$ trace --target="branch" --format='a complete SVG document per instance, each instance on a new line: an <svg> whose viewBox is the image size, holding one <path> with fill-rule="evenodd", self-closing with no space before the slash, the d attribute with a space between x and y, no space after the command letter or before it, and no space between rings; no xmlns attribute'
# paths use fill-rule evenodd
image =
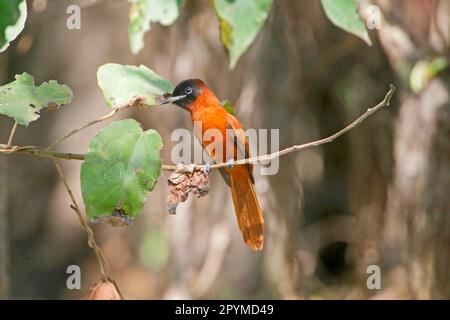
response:
<svg viewBox="0 0 450 320"><path fill-rule="evenodd" d="M104 282L109 281L114 284L122 299L122 295L121 295L117 285L110 275L110 269L102 252L100 248L96 242L93 231L88 224L81 211L76 201L72 191L69 186L62 169L58 162L54 159L53 161L57 171L68 193L72 203L73 204L69 207L74 210L79 220L80 225L87 235L88 239L88 245L94 250L100 269L102 276L102 281Z"/></svg>
<svg viewBox="0 0 450 320"><path fill-rule="evenodd" d="M0 153L8 154L15 153L20 153L27 154L39 157L58 159L73 160L84 160L84 154L66 153L52 151L48 151L42 147L34 146L21 146L23 147L15 146L9 146L4 144L0 144Z"/></svg>
<svg viewBox="0 0 450 320"><path fill-rule="evenodd" d="M281 156L297 151L312 147L315 147L332 142L337 138L343 135L360 124L367 118L382 108L389 105L391 99L396 90L395 85L391 85L389 90L382 101L375 106L366 110L366 112L344 128L332 135L322 139L299 145L295 145L277 152L270 154L261 156L238 160L233 163L233 165L254 164L263 161L268 161ZM117 111L117 109L109 114L92 122L91 123L73 131L64 138L59 140L46 149L36 146L27 146L23 147L0 144L0 153L23 153L41 157L57 159L56 158L71 160L84 160L84 155L82 154L54 152L56 151L48 151L49 148L92 124L102 121L104 121L99 119L112 117ZM230 163L224 162L225 163L214 164L209 166L210 169L215 169L230 166ZM162 165L162 169L168 171L173 171L176 169L176 165ZM202 164L195 165L195 169L204 169L206 165Z"/></svg>

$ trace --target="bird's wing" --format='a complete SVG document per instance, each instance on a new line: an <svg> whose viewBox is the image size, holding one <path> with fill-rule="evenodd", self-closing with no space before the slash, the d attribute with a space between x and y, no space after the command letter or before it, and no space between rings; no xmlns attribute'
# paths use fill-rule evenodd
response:
<svg viewBox="0 0 450 320"><path fill-rule="evenodd" d="M246 135L243 127L241 123L231 114L227 113L227 140L233 141L234 150L227 150L227 159L233 158L234 160L245 159L250 157L249 145L249 141ZM249 171L250 177L254 184L253 172L252 174L253 168L254 167L250 164L247 165Z"/></svg>

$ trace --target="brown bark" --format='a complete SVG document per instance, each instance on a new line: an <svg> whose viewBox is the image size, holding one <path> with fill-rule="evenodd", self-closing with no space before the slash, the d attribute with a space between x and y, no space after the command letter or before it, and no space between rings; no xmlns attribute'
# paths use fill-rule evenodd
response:
<svg viewBox="0 0 450 320"><path fill-rule="evenodd" d="M393 280L396 286L406 286L413 299L449 298L450 229L449 224L450 202L450 146L449 123L450 105L448 85L442 80L435 80L417 97L410 95L402 103L396 125L395 148L395 168L393 181L389 189L389 196L386 217L384 245L384 257L389 269L402 268L404 277Z"/></svg>

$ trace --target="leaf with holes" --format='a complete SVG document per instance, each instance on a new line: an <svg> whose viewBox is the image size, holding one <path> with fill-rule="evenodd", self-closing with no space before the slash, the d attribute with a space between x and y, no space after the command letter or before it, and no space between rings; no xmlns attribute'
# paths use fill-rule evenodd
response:
<svg viewBox="0 0 450 320"><path fill-rule="evenodd" d="M221 35L220 34L221 41L225 47L229 51L230 63L230 68L234 68L239 59L249 47L255 39L258 33L266 21L272 4L272 0L260 0L256 1L240 0L231 1L227 0L214 0L214 6L219 20Z"/></svg>
<svg viewBox="0 0 450 320"><path fill-rule="evenodd" d="M37 120L40 116L39 111L46 107L53 109L65 104L70 103L73 97L72 91L68 86L59 84L54 80L50 80L49 82L45 82L38 86L35 85L33 76L25 73L15 76L16 80L10 83L0 87L0 113L13 118L19 124L27 126L31 122Z"/></svg>
<svg viewBox="0 0 450 320"><path fill-rule="evenodd" d="M121 216L131 220L140 213L144 205L147 193L153 190L160 173L161 164L160 153L162 142L160 135L154 130L143 131L139 123L131 119L116 121L104 128L92 139L81 170L81 183L82 193L88 217L94 221L98 218Z"/></svg>
<svg viewBox="0 0 450 320"><path fill-rule="evenodd" d="M8 47L10 42L14 40L20 33L23 29L26 21L27 15L27 5L25 0L0 0L0 52L5 51Z"/></svg>
<svg viewBox="0 0 450 320"><path fill-rule="evenodd" d="M173 85L168 81L158 75L150 69L142 65L138 67L131 65L123 65L110 63L102 66L98 69L97 74L98 84L102 90L108 106L112 108L117 107L121 107L127 105L141 105L145 106L154 104L156 97L173 90Z"/></svg>
<svg viewBox="0 0 450 320"><path fill-rule="evenodd" d="M129 23L128 36L131 50L133 54L137 54L144 46L144 34L150 30L151 23L159 23L164 26L170 25L178 18L179 12L178 7L182 5L182 1L178 0L129 0L132 4L129 16Z"/></svg>
<svg viewBox="0 0 450 320"><path fill-rule="evenodd" d="M343 30L353 34L365 41L368 45L372 44L367 31L363 22L360 18L358 14L358 6L355 0L321 0L322 6L328 19L335 25Z"/></svg>

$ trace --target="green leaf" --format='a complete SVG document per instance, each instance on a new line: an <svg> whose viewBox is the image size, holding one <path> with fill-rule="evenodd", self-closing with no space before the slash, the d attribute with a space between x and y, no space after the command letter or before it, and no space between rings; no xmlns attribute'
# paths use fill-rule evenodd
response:
<svg viewBox="0 0 450 320"><path fill-rule="evenodd" d="M233 115L235 115L235 111L232 105L229 100L223 100L222 102L221 100L221 105L225 108L227 112Z"/></svg>
<svg viewBox="0 0 450 320"><path fill-rule="evenodd" d="M72 91L68 86L58 84L54 79L35 87L34 77L26 73L20 75L16 75L16 80L10 83L0 87L0 113L13 118L19 124L27 126L31 122L37 120L40 116L39 111L46 107L53 109L65 104L70 103L73 97Z"/></svg>
<svg viewBox="0 0 450 320"><path fill-rule="evenodd" d="M160 173L161 164L160 153L162 142L160 135L154 130L143 131L139 123L131 118L126 120L116 121L102 129L91 141L85 160L81 168L81 189L88 217L92 219L113 215L118 212L131 219L138 215L144 206L147 193L153 189Z"/></svg>
<svg viewBox="0 0 450 320"><path fill-rule="evenodd" d="M97 76L98 84L103 91L107 105L112 108L116 107L120 107L131 104L148 105L155 104L155 97L172 91L173 87L171 83L158 75L150 69L142 65L138 67L137 66L114 64L105 64L98 69Z"/></svg>
<svg viewBox="0 0 450 320"><path fill-rule="evenodd" d="M255 39L258 33L264 24L268 16L272 4L272 0L214 0L214 6L219 20L221 35L220 35L222 43L229 52L230 62L230 68L234 68L239 59L249 47Z"/></svg>
<svg viewBox="0 0 450 320"><path fill-rule="evenodd" d="M5 51L9 45L9 43L15 39L20 33L23 30L27 16L27 6L25 0L0 0L0 52Z"/></svg>
<svg viewBox="0 0 450 320"><path fill-rule="evenodd" d="M365 26L364 22L360 18L357 12L358 8L356 1L352 0L321 0L322 5L326 15L331 22L338 27L348 32L357 36L363 40L369 45L373 45L372 44Z"/></svg>
<svg viewBox="0 0 450 320"><path fill-rule="evenodd" d="M129 23L128 36L131 50L133 54L137 54L144 46L144 34L151 29L150 28L151 23L157 22L165 26L171 25L178 17L179 13L178 6L182 4L180 0L129 0L132 4L129 16Z"/></svg>
<svg viewBox="0 0 450 320"><path fill-rule="evenodd" d="M437 75L448 67L448 62L446 57L437 57L430 60L421 60L416 63L412 69L410 75L410 86L412 90L416 93L418 93L425 89L432 79L436 77Z"/></svg>

